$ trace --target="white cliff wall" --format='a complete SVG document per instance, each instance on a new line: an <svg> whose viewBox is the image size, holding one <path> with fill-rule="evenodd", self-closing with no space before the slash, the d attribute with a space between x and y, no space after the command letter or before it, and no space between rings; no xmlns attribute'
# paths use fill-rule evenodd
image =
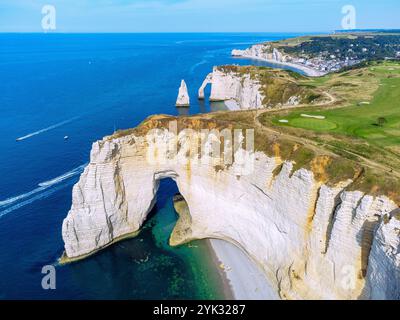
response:
<svg viewBox="0 0 400 320"><path fill-rule="evenodd" d="M374 238L372 249L370 255L369 265L367 279L367 291L370 292L370 297L373 299L388 299L386 298L400 300L400 219L389 216L383 223L379 224L378 229ZM391 281L386 281L389 274L391 278Z"/></svg>
<svg viewBox="0 0 400 320"><path fill-rule="evenodd" d="M213 73L210 73L203 82L200 88L199 87L198 96L199 100L204 100L205 98L205 89L208 84L212 84L212 81Z"/></svg>
<svg viewBox="0 0 400 320"><path fill-rule="evenodd" d="M258 81L250 78L249 74L239 75L233 72L224 72L216 67L213 71L211 84L212 82L210 101L235 101L239 109L256 109L263 108L263 101L264 97L261 92L261 86Z"/></svg>
<svg viewBox="0 0 400 320"><path fill-rule="evenodd" d="M184 164L174 161L166 162L163 148L150 149L143 138L131 135L117 139L106 138L94 144L90 162L73 191L73 205L63 224L63 236L67 256L71 258L82 257L104 247L122 236L136 232L140 229L153 206L160 179L167 177L175 179L181 193L189 204L191 225L177 235L173 235L172 243L177 244L194 239L213 238L227 240L241 248L261 266L272 285L282 298L293 299L315 299L398 298L399 286L399 222L389 214L398 207L386 197L374 198L359 192L348 192L344 190L346 184L331 188L316 182L312 172L302 169L292 174L292 163L285 162L279 174L274 177L274 170L282 163L280 159L270 158L261 153L247 156L254 158L254 171L247 175L243 175L243 168L237 164L223 170L193 161ZM154 137L156 141L170 142L173 138L166 131Z"/></svg>
<svg viewBox="0 0 400 320"><path fill-rule="evenodd" d="M207 85L211 83L211 90L210 101L224 101L229 110L243 110L282 107L284 106L291 107L300 105L301 97L294 95L287 100L275 105L270 105L264 104L265 97L263 93L264 89L260 83L256 78L252 78L249 73L238 73L234 71L221 69L215 66L212 73L207 76L199 90L199 99L204 99L204 90Z"/></svg>
<svg viewBox="0 0 400 320"><path fill-rule="evenodd" d="M256 44L249 48L244 50L236 50L236 49L232 51L232 56L242 57L246 57L255 59L266 60L279 63L285 62L289 62L293 59L288 55L284 54L277 49L272 47L271 45L265 44Z"/></svg>

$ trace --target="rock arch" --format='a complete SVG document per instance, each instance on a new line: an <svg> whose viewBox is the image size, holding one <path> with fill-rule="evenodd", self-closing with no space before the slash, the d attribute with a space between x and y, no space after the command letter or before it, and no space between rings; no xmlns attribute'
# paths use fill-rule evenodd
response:
<svg viewBox="0 0 400 320"><path fill-rule="evenodd" d="M209 73L206 78L203 82L200 88L199 87L198 96L199 100L204 100L205 98L205 89L209 84L212 85L212 81L213 73Z"/></svg>

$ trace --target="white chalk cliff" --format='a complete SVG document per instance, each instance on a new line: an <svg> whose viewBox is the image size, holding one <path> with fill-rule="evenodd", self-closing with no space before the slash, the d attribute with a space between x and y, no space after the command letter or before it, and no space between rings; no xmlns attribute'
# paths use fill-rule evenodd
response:
<svg viewBox="0 0 400 320"><path fill-rule="evenodd" d="M288 55L285 55L275 48L268 44L256 44L249 48L244 50L238 50L236 49L232 51L232 56L245 57L255 58L265 60L269 60L277 62L290 62L292 58Z"/></svg>
<svg viewBox="0 0 400 320"><path fill-rule="evenodd" d="M207 85L211 83L211 94L209 100L214 102L221 101L230 101L235 103L228 104L231 110L246 109L255 109L264 108L263 101L264 97L261 91L261 85L255 80L251 79L249 75L243 75L243 77L239 76L233 72L225 72L214 66L213 72L207 76L199 90L199 99L204 99L204 90Z"/></svg>
<svg viewBox="0 0 400 320"><path fill-rule="evenodd" d="M205 98L205 89L208 84L212 84L212 81L213 73L210 73L203 82L200 88L199 89L198 93L198 97L200 100L204 100Z"/></svg>
<svg viewBox="0 0 400 320"><path fill-rule="evenodd" d="M266 105L264 99L265 97L260 83L256 78L252 78L248 73L239 74L231 70L225 70L215 66L212 73L207 76L199 90L199 99L205 99L204 90L207 85L211 83L211 94L208 100L215 102L219 101L232 102L226 104L230 110L240 110L259 109L272 107L289 106L296 106L300 104L300 97L295 95L290 97L285 101L283 101L277 105Z"/></svg>
<svg viewBox="0 0 400 320"><path fill-rule="evenodd" d="M176 104L177 107L186 107L190 106L190 98L188 92L187 86L185 81L183 80L182 79L181 84L179 90L177 99Z"/></svg>
<svg viewBox="0 0 400 320"><path fill-rule="evenodd" d="M293 163L283 162L282 170L275 174L283 159L268 156L260 152L248 154L245 150L237 151L248 158L247 164L254 163L254 170L250 171L237 161L229 167L210 165L193 160L184 163L177 160L173 152L164 146L176 143L176 137L166 130L160 130L145 139L143 135L133 132L120 137L108 137L93 144L90 162L73 190L73 200L71 209L63 224L62 232L67 259L82 258L128 235L134 234L140 230L155 202L156 193L161 179L170 178L175 180L190 209L190 217L186 217L185 223L178 223L171 239L171 244L178 245L194 239L214 238L229 241L245 251L264 271L271 284L283 299L356 299L361 298L400 299L400 221L396 216L397 205L386 197L375 198L361 192L344 190L349 181L335 187L329 187L315 180L313 172L303 169L292 173ZM187 152L186 148L179 148L178 157Z"/></svg>
<svg viewBox="0 0 400 320"><path fill-rule="evenodd" d="M263 108L263 101L264 97L261 92L261 84L256 80L251 79L249 74L247 74L240 76L233 72L228 72L221 70L217 67L214 67L211 79L211 90L210 101L234 101L238 107L238 109L256 109Z"/></svg>

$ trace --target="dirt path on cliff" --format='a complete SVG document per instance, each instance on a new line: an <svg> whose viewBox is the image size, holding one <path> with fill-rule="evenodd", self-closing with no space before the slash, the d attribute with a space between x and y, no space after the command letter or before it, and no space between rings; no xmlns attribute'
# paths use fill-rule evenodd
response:
<svg viewBox="0 0 400 320"><path fill-rule="evenodd" d="M312 140L307 138L303 137L296 136L279 131L272 128L268 127L261 123L260 119L264 114L271 113L277 110L256 110L254 116L254 123L257 128L262 131L268 134L276 135L283 138L297 143L300 142L307 146L311 149L318 154L324 154L334 156L338 155L334 152L322 147ZM346 153L353 157L355 157L360 160L361 163L370 168L385 171L398 178L400 178L400 171L396 170L393 168L364 157L354 152L345 149L341 149L341 151ZM327 92L324 92L325 95L329 97L329 101L323 102L315 107L327 106L331 106L337 102L337 99L331 94ZM289 108L283 108L279 110L285 110ZM330 144L327 142L325 143L328 145ZM294 108L292 107L290 109Z"/></svg>

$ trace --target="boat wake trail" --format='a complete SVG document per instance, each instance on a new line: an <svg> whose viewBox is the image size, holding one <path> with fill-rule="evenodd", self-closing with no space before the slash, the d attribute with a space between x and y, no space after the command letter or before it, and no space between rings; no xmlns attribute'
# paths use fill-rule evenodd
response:
<svg viewBox="0 0 400 320"><path fill-rule="evenodd" d="M205 60L203 60L199 62L192 66L190 70L190 73L193 74L196 68L207 63L209 61Z"/></svg>
<svg viewBox="0 0 400 320"><path fill-rule="evenodd" d="M22 137L16 139L16 141L22 141L30 138L48 131L55 129L64 125L72 122L76 120L81 117L75 117L70 119L53 125L48 127L34 132L26 135Z"/></svg>
<svg viewBox="0 0 400 320"><path fill-rule="evenodd" d="M47 181L45 182L39 183L39 187L49 187L53 185L57 184L63 181L79 174L83 172L84 168L89 164L87 163L85 164L80 166L58 177Z"/></svg>
<svg viewBox="0 0 400 320"><path fill-rule="evenodd" d="M87 164L84 164L58 177L45 182L39 183L39 187L29 192L13 197L7 199L0 202L0 210L4 208L4 210L0 211L0 218L5 215L20 208L30 204L36 201L41 199L46 198L56 192L74 183L74 179L58 186L62 182L69 179L82 173Z"/></svg>
<svg viewBox="0 0 400 320"><path fill-rule="evenodd" d="M19 201L30 197L46 189L45 187L40 187L24 194L7 199L6 200L0 201L0 208L2 208L10 205Z"/></svg>
<svg viewBox="0 0 400 320"><path fill-rule="evenodd" d="M41 199L46 198L58 191L63 189L68 186L73 184L73 181L70 181L64 184L45 191L36 195L36 196L16 204L2 211L0 211L0 218L16 210L32 203L36 201Z"/></svg>

